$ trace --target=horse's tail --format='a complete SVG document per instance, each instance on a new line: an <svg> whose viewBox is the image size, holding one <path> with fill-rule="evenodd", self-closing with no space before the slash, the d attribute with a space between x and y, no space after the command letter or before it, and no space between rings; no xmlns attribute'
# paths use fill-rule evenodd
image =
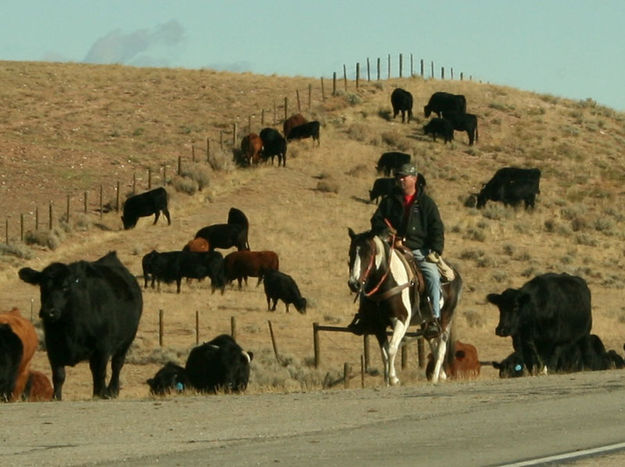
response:
<svg viewBox="0 0 625 467"><path fill-rule="evenodd" d="M455 334L457 308L462 292L462 283L463 283L461 275L455 267L450 265L455 273L455 278L451 281L450 286L449 302L445 304L451 311L450 316L448 344L447 346L444 360L445 366L449 368L453 362L455 355L455 345L456 341Z"/></svg>

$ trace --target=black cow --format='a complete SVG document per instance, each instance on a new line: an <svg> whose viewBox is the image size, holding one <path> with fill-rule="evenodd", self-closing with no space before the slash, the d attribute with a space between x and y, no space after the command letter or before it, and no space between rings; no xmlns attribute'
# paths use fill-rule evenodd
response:
<svg viewBox="0 0 625 467"><path fill-rule="evenodd" d="M216 248L225 249L236 247L238 251L245 250L250 250L248 239L249 222L243 211L233 207L229 211L227 224L214 224L201 229L195 234L195 238L200 237L207 240L211 251Z"/></svg>
<svg viewBox="0 0 625 467"><path fill-rule="evenodd" d="M369 190L369 195L370 201L378 202L378 198L383 197L392 193L393 189L397 186L397 181L393 177L389 178L378 178L375 180L371 190Z"/></svg>
<svg viewBox="0 0 625 467"><path fill-rule="evenodd" d="M397 170L403 165L410 162L411 156L408 154L400 152L386 152L381 155L377 163L376 168L377 172L383 172L387 177L393 173Z"/></svg>
<svg viewBox="0 0 625 467"><path fill-rule="evenodd" d="M171 283L175 282L177 287L177 293L180 293L181 282L183 278L202 280L207 277L211 278L212 292L218 287L223 294L226 285L223 263L223 256L218 251L202 252L180 251L158 252L154 250L142 257L142 263L144 279L144 288L148 286L149 280L153 289L156 282L160 290L160 282Z"/></svg>
<svg viewBox="0 0 625 467"><path fill-rule="evenodd" d="M23 345L21 340L18 335L14 333L10 325L4 323L0 323L0 402L5 402L11 400L17 377L19 368L23 353Z"/></svg>
<svg viewBox="0 0 625 467"><path fill-rule="evenodd" d="M169 360L162 368L158 370L154 377L149 379L146 381L150 388L150 393L154 395L165 395L171 393L172 391L181 392L185 390L189 385L185 368Z"/></svg>
<svg viewBox="0 0 625 467"><path fill-rule="evenodd" d="M501 362L493 361L492 364L494 368L499 370L499 378L508 378L526 376L527 370L523 358L520 352L515 351L503 360Z"/></svg>
<svg viewBox="0 0 625 467"><path fill-rule="evenodd" d="M450 121L454 129L458 131L464 131L467 133L469 140L469 145L472 145L479 140L478 129L477 116L473 114L458 112L460 111L444 110L442 114L443 119Z"/></svg>
<svg viewBox="0 0 625 467"><path fill-rule="evenodd" d="M590 332L592 324L590 291L583 278L566 274L547 273L534 278L518 289L509 288L501 294L490 293L486 299L497 306L500 312L500 319L495 331L496 335L503 337L512 336L514 350L521 353L525 365L532 374L540 370L549 371L557 371L566 354L571 352Z"/></svg>
<svg viewBox="0 0 625 467"><path fill-rule="evenodd" d="M412 118L413 97L411 93L401 88L397 88L392 92L391 97L391 102L393 109L393 118L395 118L399 112L401 112L402 122L403 124L407 113L407 123L409 123Z"/></svg>
<svg viewBox="0 0 625 467"><path fill-rule="evenodd" d="M253 358L253 353L244 351L231 336L225 334L192 349L186 362L185 369L189 384L199 391L214 393L220 390L227 392L240 392L245 390L249 381L250 363Z"/></svg>
<svg viewBox="0 0 625 467"><path fill-rule="evenodd" d="M534 207L536 195L540 193L540 182L541 170L536 168L526 169L511 167L505 167L498 170L492 178L485 184L480 192L477 196L477 209L482 208L488 200L497 201L502 201L506 207L508 205L516 206L523 200L525 208Z"/></svg>
<svg viewBox="0 0 625 467"><path fill-rule="evenodd" d="M135 226L139 217L145 217L154 214L155 218L153 224L157 224L161 210L167 219L169 226L171 222L170 214L168 210L168 196L167 192L164 188L160 187L150 191L129 197L125 202L123 208L123 214L121 218L123 223L124 229L128 230Z"/></svg>
<svg viewBox="0 0 625 467"><path fill-rule="evenodd" d="M260 137L263 143L263 148L261 152L261 157L265 160L271 158L272 166L276 155L278 158L278 166L282 165L285 168L286 162L287 144L285 138L276 130L272 128L263 128L260 133Z"/></svg>
<svg viewBox="0 0 625 467"><path fill-rule="evenodd" d="M301 139L312 138L314 143L316 140L319 147L320 143L320 123L317 121L312 121L294 127L291 129L287 137L287 141L290 141L294 139Z"/></svg>
<svg viewBox="0 0 625 467"><path fill-rule="evenodd" d="M19 277L26 282L40 287L41 297L41 308L39 314L42 320L48 357L52 370L55 399L61 400L66 364L71 366L88 359L93 379L93 396L104 398L115 398L119 392L119 377L128 350L136 334L143 305L141 290L137 280L119 260L114 251L93 262L80 261L69 264L53 263L40 271L25 267L19 270ZM112 372L108 388L105 383L107 367L110 358Z"/></svg>
<svg viewBox="0 0 625 467"><path fill-rule="evenodd" d="M466 113L466 98L462 95L456 95L445 92L435 92L430 98L428 104L424 108L425 117L428 118L432 112L436 113L440 119L442 116L442 111L457 111L463 114Z"/></svg>
<svg viewBox="0 0 625 467"><path fill-rule="evenodd" d="M432 118L423 128L425 135L431 134L433 141L436 141L436 135L441 136L444 140L445 143L450 142L454 139L453 136L454 129L452 124L450 121L440 118Z"/></svg>
<svg viewBox="0 0 625 467"><path fill-rule="evenodd" d="M266 270L264 277L264 288L267 301L268 309L274 312L279 299L285 303L287 313L289 310L289 304L293 303L297 311L303 314L306 312L307 300L301 296L298 286L292 277L277 270ZM273 306L269 305L273 299Z"/></svg>

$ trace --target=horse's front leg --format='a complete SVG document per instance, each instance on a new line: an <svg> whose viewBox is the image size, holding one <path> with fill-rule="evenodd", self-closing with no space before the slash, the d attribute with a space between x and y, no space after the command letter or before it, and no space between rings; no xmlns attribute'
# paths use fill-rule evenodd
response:
<svg viewBox="0 0 625 467"><path fill-rule="evenodd" d="M385 385L389 386L389 345L385 330L381 333L376 334L376 338L378 342L381 353L381 357L384 368L384 381Z"/></svg>
<svg viewBox="0 0 625 467"><path fill-rule="evenodd" d="M399 320L397 320L394 325L393 334L388 345L388 358L389 376L387 384L393 385L397 385L400 381L395 372L395 358L398 352L404 336L407 330L407 326Z"/></svg>

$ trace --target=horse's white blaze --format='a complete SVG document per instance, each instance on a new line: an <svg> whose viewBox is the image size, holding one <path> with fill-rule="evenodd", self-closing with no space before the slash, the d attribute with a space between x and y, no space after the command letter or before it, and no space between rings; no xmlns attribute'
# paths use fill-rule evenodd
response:
<svg viewBox="0 0 625 467"><path fill-rule="evenodd" d="M361 281L360 280L360 271L361 267L360 252L360 247L356 247L354 263L351 265L350 276L350 280L357 282Z"/></svg>

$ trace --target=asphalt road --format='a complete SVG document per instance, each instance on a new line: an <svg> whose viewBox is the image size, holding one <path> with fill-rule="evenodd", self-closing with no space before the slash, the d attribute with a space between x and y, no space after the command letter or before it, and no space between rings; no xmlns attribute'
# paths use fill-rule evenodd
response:
<svg viewBox="0 0 625 467"><path fill-rule="evenodd" d="M2 465L78 465L91 464L114 465L249 465L429 465L500 465L623 442L625 421L625 372L613 371L523 378L513 380L442 383L438 385L358 390L335 390L327 392L230 396L180 396L168 399L139 401L99 401L3 404L0 431L0 461ZM601 457L586 458L582 463L622 464L623 456L618 452Z"/></svg>

